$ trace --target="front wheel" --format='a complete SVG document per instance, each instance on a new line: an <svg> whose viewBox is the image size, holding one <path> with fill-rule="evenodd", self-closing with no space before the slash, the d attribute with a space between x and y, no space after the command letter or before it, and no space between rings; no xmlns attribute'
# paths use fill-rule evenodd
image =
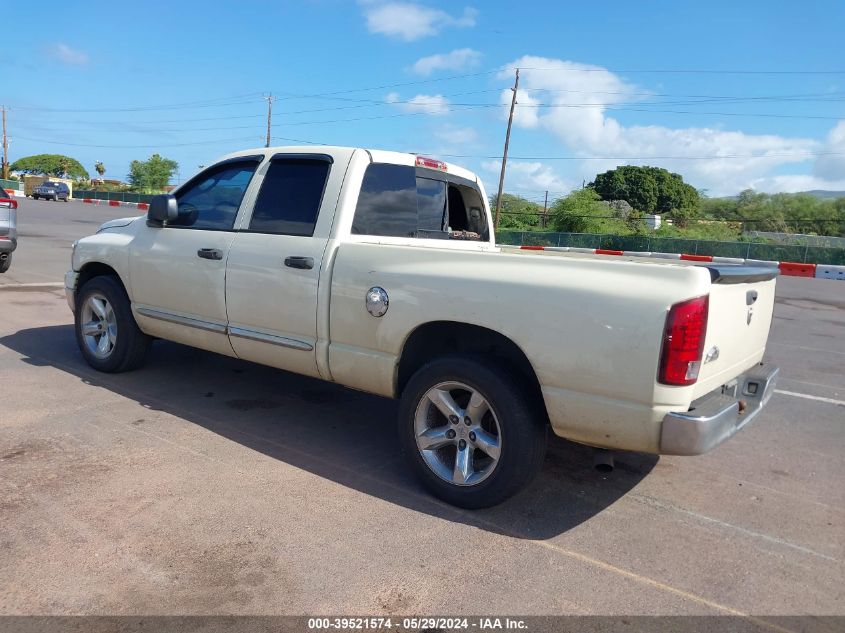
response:
<svg viewBox="0 0 845 633"><path fill-rule="evenodd" d="M539 470L545 453L546 431L543 419L525 388L491 359L469 355L453 355L434 360L423 367L411 378L402 395L399 423L401 443L418 477L433 494L453 505L468 508L484 508L501 503L527 485Z"/></svg>
<svg viewBox="0 0 845 633"><path fill-rule="evenodd" d="M138 368L143 364L151 339L139 329L132 314L129 299L120 283L113 276L98 276L83 284L76 297L75 326L77 343L85 359L93 368L103 372L114 373L127 371Z"/></svg>
<svg viewBox="0 0 845 633"><path fill-rule="evenodd" d="M4 273L8 271L12 262L12 253L8 253L5 259L0 259L0 273Z"/></svg>

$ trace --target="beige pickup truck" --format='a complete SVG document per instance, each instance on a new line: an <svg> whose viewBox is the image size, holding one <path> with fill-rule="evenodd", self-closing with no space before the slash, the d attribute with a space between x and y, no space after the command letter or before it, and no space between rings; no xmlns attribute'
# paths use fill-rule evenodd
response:
<svg viewBox="0 0 845 633"><path fill-rule="evenodd" d="M527 484L543 461L547 431L598 448L693 456L711 449L754 419L772 394L778 368L761 365L772 316L777 269L577 254L510 251L496 247L485 190L477 176L457 166L410 154L353 148L308 146L253 149L226 156L168 195L155 197L146 216L112 221L75 244L65 283L81 353L95 369L112 373L141 366L153 339L165 339L399 399L399 437L409 464L429 490L452 504L479 508L501 502Z"/></svg>

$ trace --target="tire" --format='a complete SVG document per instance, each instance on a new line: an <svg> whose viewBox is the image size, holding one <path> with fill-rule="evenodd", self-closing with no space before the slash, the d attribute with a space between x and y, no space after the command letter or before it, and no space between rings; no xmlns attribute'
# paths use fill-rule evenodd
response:
<svg viewBox="0 0 845 633"><path fill-rule="evenodd" d="M435 360L425 365L412 376L402 394L399 415L399 435L404 452L418 478L431 493L452 505L472 509L484 508L501 503L525 487L539 471L545 454L546 442L545 418L525 388L500 366L487 357L471 355L450 355ZM443 411L456 411L451 420ZM479 414L480 419L471 419L472 410ZM450 398L440 399L445 392ZM436 406L432 397L441 403Z"/></svg>
<svg viewBox="0 0 845 633"><path fill-rule="evenodd" d="M86 361L96 370L109 373L117 373L133 370L143 365L151 342L150 338L139 330L132 314L128 296L116 277L107 275L92 278L76 293L75 328L77 343Z"/></svg>
<svg viewBox="0 0 845 633"><path fill-rule="evenodd" d="M38 200L38 196L34 194L32 194L32 199L34 200Z"/></svg>
<svg viewBox="0 0 845 633"><path fill-rule="evenodd" d="M12 262L12 255L13 254L9 253L5 260L0 260L0 274L4 273L8 271Z"/></svg>

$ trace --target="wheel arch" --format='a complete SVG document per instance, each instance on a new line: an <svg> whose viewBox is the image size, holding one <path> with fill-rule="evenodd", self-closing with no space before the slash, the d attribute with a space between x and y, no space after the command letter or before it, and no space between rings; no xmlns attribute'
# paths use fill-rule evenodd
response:
<svg viewBox="0 0 845 633"><path fill-rule="evenodd" d="M91 261L85 263L80 270L75 289L75 295L89 281L95 277L104 276L110 276L115 278L120 285L123 291L129 296L125 285L119 273L111 266L101 262Z"/></svg>
<svg viewBox="0 0 845 633"><path fill-rule="evenodd" d="M420 325L409 334L403 346L397 368L395 386L395 395L399 397L413 374L421 367L432 360L445 355L458 353L477 354L491 357L517 372L529 395L542 409L545 416L545 409L540 384L531 362L520 346L507 336L485 327L466 323L450 321L434 321Z"/></svg>

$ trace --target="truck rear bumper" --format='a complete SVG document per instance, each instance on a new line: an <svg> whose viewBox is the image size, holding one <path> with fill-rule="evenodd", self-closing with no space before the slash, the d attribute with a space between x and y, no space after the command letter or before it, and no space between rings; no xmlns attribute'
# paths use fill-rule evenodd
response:
<svg viewBox="0 0 845 633"><path fill-rule="evenodd" d="M697 455L707 452L736 433L754 420L769 400L774 392L779 370L776 366L760 364L718 389L694 401L688 411L668 413L663 419L660 440L660 453L672 455Z"/></svg>
<svg viewBox="0 0 845 633"><path fill-rule="evenodd" d="M9 236L0 236L0 253L9 253L13 252L16 248L17 244L17 240Z"/></svg>

